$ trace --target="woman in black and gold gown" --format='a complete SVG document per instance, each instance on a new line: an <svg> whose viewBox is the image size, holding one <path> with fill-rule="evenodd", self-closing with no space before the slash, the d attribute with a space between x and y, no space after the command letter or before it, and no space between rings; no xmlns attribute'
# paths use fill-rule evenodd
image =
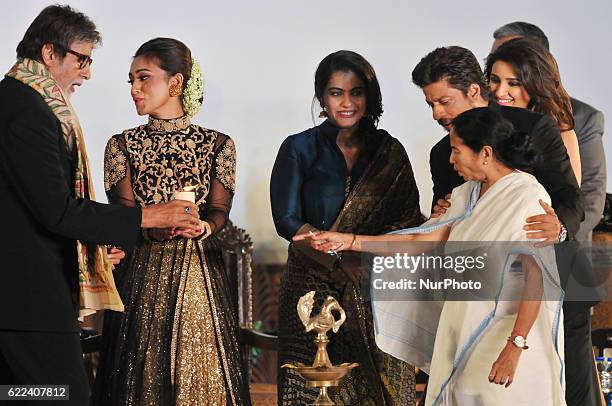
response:
<svg viewBox="0 0 612 406"><path fill-rule="evenodd" d="M273 217L278 234L290 242L293 236L313 230L331 230L358 233L366 231L380 233L417 225L422 221L419 205L419 195L409 159L401 143L383 130L375 128L383 111L380 89L374 70L362 56L350 51L338 51L327 56L320 64L315 75L315 94L327 120L318 126L287 138L280 147L271 176L271 200ZM337 299L346 312L347 320L337 333L329 335L330 343L327 348L332 363L355 362L359 363L331 394L336 405L369 405L373 406L412 405L415 399L415 384L414 367L380 351L375 344L371 308L362 295L359 257L351 253L343 253L341 258L322 254L299 242L290 244L287 266L282 276L279 300L279 364L299 362L311 365L316 351L313 334L306 334L296 311L297 300L310 290L318 291L313 315L318 312L324 298L329 295ZM318 390L306 387L305 381L291 370L281 369L279 373L278 401L280 405L302 405L312 403Z"/></svg>
<svg viewBox="0 0 612 406"><path fill-rule="evenodd" d="M178 40L158 37L142 45L136 53L130 71L131 93L139 115L149 115L148 123L114 136L108 141L105 158L105 186L109 201L129 205L146 205L170 200L175 192L195 185L195 200L200 209L201 227L191 230L184 229L172 230L148 229L143 231L143 237L116 273L117 286L125 306L125 313L107 312L104 324L104 347L94 393L94 405L250 405L248 384L237 342L238 324L218 241L215 235L227 222L235 187L235 150L233 142L227 135L192 124L189 119L198 109L202 100L202 79L198 63L192 60L190 50Z"/></svg>

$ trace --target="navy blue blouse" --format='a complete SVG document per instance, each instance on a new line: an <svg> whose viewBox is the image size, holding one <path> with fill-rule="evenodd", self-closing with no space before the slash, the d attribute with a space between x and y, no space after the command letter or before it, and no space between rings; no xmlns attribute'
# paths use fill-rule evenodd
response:
<svg viewBox="0 0 612 406"><path fill-rule="evenodd" d="M278 234L289 241L302 226L307 223L321 230L329 230L343 206L348 191L355 185L367 166L372 151L376 146L376 137L368 137L350 174L344 157L336 142L339 129L327 120L318 126L288 137L280 147L271 175L270 192L273 219Z"/></svg>

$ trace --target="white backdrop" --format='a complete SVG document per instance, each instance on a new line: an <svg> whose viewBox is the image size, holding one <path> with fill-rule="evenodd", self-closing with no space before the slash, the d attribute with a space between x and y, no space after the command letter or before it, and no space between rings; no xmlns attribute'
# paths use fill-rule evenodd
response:
<svg viewBox="0 0 612 406"><path fill-rule="evenodd" d="M330 52L345 48L359 52L374 66L381 84L385 111L380 124L403 143L412 162L421 196L421 209L428 210L432 194L428 163L429 148L445 133L432 119L421 92L411 82L411 70L426 53L438 46L459 45L472 49L481 61L489 52L494 29L510 21L523 20L538 24L549 37L551 48L559 63L563 81L570 94L597 107L607 115L607 135L604 140L608 158L612 161L612 107L610 76L612 35L609 28L612 6L609 0L576 1L556 0L517 0L503 3L482 0L460 1L362 1L336 2L319 0L299 1L277 0L241 1L96 1L74 0L69 4L90 16L96 23L103 36L104 46L94 52L93 79L78 90L73 99L85 132L99 201L105 201L103 190L103 155L106 142L111 135L145 122L145 118L136 115L126 81L132 55L141 43L158 36L170 36L184 41L202 64L205 76L205 99L203 108L194 121L201 125L227 133L236 140L238 159L238 185L231 216L235 223L248 230L255 244L255 259L264 262L284 261L286 244L275 233L269 205L269 177L278 147L284 138L312 126L311 107L314 73L319 61ZM14 61L16 45L33 19L49 1L26 0L17 2L4 2L0 20L0 69L8 70ZM608 191L612 190L612 162L608 166Z"/></svg>

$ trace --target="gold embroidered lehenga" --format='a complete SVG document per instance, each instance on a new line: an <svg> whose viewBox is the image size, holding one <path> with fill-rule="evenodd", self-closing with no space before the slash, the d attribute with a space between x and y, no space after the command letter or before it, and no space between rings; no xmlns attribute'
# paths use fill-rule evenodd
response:
<svg viewBox="0 0 612 406"><path fill-rule="evenodd" d="M94 392L94 405L250 405L248 383L237 341L238 335L237 315L215 232L221 229L227 220L235 187L235 148L232 140L226 135L191 124L187 116L172 120L149 119L149 123L114 136L108 141L105 158L105 185L109 202L143 206L170 200L173 193L187 186L196 186L196 203L200 208L200 217L211 225L214 234L203 240L179 238L162 241L152 240L145 231L133 252L124 260L115 274L118 289L125 305L125 313L106 312L104 326L104 346Z"/></svg>

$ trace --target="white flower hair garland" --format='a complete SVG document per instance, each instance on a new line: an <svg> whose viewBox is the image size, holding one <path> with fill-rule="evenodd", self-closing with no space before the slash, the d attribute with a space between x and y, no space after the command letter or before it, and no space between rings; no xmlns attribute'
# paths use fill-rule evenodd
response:
<svg viewBox="0 0 612 406"><path fill-rule="evenodd" d="M191 75L183 92L183 105L185 112L188 116L193 117L200 110L203 99L203 89L204 85L201 67L197 60L193 57L192 64Z"/></svg>

